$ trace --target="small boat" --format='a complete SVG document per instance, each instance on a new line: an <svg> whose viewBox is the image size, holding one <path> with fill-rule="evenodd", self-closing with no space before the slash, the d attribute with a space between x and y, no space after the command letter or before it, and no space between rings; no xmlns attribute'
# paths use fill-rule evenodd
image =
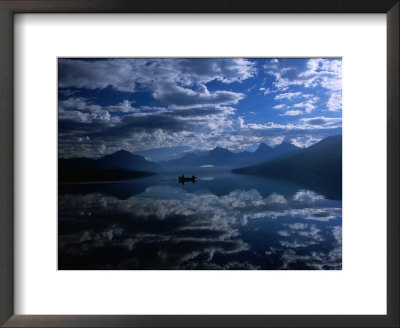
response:
<svg viewBox="0 0 400 328"><path fill-rule="evenodd" d="M196 183L195 182L197 181L197 177L193 175L191 176L193 177L186 177L183 175L179 177L178 176L179 183L185 184L183 183L188 182Z"/></svg>

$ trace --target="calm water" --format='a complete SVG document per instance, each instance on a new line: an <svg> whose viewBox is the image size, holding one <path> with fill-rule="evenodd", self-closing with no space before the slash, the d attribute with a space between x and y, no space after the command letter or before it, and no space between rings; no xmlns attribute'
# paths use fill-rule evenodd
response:
<svg viewBox="0 0 400 328"><path fill-rule="evenodd" d="M316 192L260 178L221 173L199 175L200 181L193 183L179 184L177 178L179 174L161 175L124 182L59 185L59 269L260 269L311 269L336 270L342 268L342 201L331 200Z"/></svg>

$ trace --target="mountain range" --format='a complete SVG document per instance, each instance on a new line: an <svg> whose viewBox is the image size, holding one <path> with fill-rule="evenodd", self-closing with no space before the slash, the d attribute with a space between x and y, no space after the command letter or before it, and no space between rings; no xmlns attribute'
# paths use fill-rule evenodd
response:
<svg viewBox="0 0 400 328"><path fill-rule="evenodd" d="M234 153L225 148L217 147L207 153L189 153L178 159L156 163L147 160L142 156L121 150L98 159L82 158L59 159L59 181L100 181L121 180L153 175L168 170L170 171L183 168L198 169L202 167L212 167L228 169L237 174L260 176L281 180L320 192L332 199L341 199L342 189L342 135L326 138L307 148L300 148L285 142L273 148L263 143L253 152L246 151L238 153Z"/></svg>
<svg viewBox="0 0 400 328"><path fill-rule="evenodd" d="M191 148L188 146L175 146L173 147L162 147L143 150L137 151L135 151L135 154L138 155L145 157L148 160L153 162L168 161L166 160L176 159L182 157L185 153L190 152L191 152Z"/></svg>
<svg viewBox="0 0 400 328"><path fill-rule="evenodd" d="M233 173L268 177L283 180L303 186L320 192L332 199L341 199L342 193L342 135L338 135L325 138L319 142L307 148L282 155L274 159L254 165L232 170Z"/></svg>
<svg viewBox="0 0 400 328"><path fill-rule="evenodd" d="M262 142L254 152L243 151L245 152L236 153L232 152L225 148L217 147L210 151L204 155L198 155L194 153L189 153L178 159L175 159L158 163L166 169L172 169L186 167L199 167L203 166L224 167L231 167L229 168L237 167L241 165L249 165L273 159L283 154L299 150L300 148L285 142L273 148Z"/></svg>
<svg viewBox="0 0 400 328"><path fill-rule="evenodd" d="M119 151L103 157L97 160L100 163L116 169L125 170L145 171L154 172L159 172L163 169L159 165L153 162L147 160L142 156L134 154L124 150L119 150Z"/></svg>
<svg viewBox="0 0 400 328"><path fill-rule="evenodd" d="M83 157L66 159L62 158L58 160L58 165L59 181L93 181L120 180L153 175L161 171L162 169L158 164L148 161L141 156L133 154L124 150L120 150L112 154L96 159L92 159Z"/></svg>

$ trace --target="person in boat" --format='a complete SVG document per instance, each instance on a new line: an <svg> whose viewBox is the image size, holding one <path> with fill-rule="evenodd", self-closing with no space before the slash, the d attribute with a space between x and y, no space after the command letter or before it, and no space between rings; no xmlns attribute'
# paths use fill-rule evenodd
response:
<svg viewBox="0 0 400 328"><path fill-rule="evenodd" d="M193 180L195 180L196 178L193 174L191 178Z"/></svg>

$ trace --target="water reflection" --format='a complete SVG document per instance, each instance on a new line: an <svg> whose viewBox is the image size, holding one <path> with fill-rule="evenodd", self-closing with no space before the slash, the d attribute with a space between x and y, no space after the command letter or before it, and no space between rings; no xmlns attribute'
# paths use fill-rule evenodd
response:
<svg viewBox="0 0 400 328"><path fill-rule="evenodd" d="M167 177L151 177L129 182L94 184L69 185L59 186L59 269L341 269L342 256L341 251L341 201L329 199L315 192L264 180L250 179L228 175L182 185L177 180Z"/></svg>

